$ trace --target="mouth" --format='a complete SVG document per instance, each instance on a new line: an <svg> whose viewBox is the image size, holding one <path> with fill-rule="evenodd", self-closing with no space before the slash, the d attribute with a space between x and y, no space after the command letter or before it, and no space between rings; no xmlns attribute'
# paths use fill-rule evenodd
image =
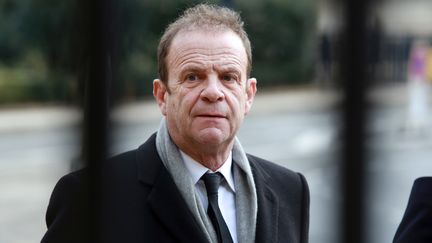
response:
<svg viewBox="0 0 432 243"><path fill-rule="evenodd" d="M201 115L197 115L197 117L204 118L226 118L226 116L219 114L199 114Z"/></svg>

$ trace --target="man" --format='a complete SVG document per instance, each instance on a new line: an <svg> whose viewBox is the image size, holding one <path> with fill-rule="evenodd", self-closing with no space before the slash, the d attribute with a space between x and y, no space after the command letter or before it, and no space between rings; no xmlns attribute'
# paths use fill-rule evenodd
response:
<svg viewBox="0 0 432 243"><path fill-rule="evenodd" d="M101 242L283 242L308 242L309 193L306 181L303 176L259 158L246 154L235 136L245 116L251 108L256 91L256 80L250 77L252 54L249 40L243 28L243 23L237 13L227 8L202 4L189 9L167 28L160 41L158 50L159 76L153 83L153 94L164 117L159 130L137 149L111 158L104 166L102 174L106 181L101 201L100 219ZM48 230L42 242L82 242L81 233L86 227L82 225L84 220L75 198L84 192L76 188L81 185L86 171L82 170L63 177L54 190L47 213Z"/></svg>
<svg viewBox="0 0 432 243"><path fill-rule="evenodd" d="M422 177L417 179L416 179L412 188L407 208L393 240L394 243L428 243L432 242L432 177Z"/></svg>

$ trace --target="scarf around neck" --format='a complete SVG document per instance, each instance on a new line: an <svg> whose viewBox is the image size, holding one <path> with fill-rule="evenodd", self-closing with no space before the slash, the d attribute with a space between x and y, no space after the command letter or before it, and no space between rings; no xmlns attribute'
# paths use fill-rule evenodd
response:
<svg viewBox="0 0 432 243"><path fill-rule="evenodd" d="M178 147L172 142L166 123L165 118L163 118L156 136L156 145L157 151L164 165L172 177L183 198L188 206L206 237L209 243L217 243L217 237L214 229L200 200L188 170L185 166ZM257 214L257 196L251 168L245 152L237 138L235 138L232 154L233 162L232 166L235 188L235 195L237 238L239 243L247 243L254 242L255 237Z"/></svg>

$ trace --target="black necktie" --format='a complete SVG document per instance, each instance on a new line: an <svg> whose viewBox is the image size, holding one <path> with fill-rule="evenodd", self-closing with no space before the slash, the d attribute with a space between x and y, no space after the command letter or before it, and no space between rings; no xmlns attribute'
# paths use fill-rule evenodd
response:
<svg viewBox="0 0 432 243"><path fill-rule="evenodd" d="M230 234L229 230L224 220L218 205L218 188L222 179L222 175L218 172L216 173L207 173L202 176L204 182L206 187L208 199L208 206L207 213L215 229L219 243L232 243L233 241Z"/></svg>

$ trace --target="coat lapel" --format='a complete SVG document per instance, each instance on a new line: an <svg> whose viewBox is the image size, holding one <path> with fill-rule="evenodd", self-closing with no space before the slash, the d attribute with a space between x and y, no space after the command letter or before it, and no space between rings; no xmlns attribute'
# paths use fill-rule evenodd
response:
<svg viewBox="0 0 432 243"><path fill-rule="evenodd" d="M206 241L197 223L195 218L187 206L179 191L173 181L167 170L163 169L156 180L152 191L148 198L148 202L151 208L159 219L179 240L179 242L206 242Z"/></svg>
<svg viewBox="0 0 432 243"><path fill-rule="evenodd" d="M255 242L259 243L263 242L277 242L278 228L279 203L278 198L268 185L269 176L259 165L254 159L249 156L248 155L248 159L251 165L252 171L254 178L256 188L258 204L257 220L257 224Z"/></svg>
<svg viewBox="0 0 432 243"><path fill-rule="evenodd" d="M178 242L206 242L206 239L196 220L180 193L167 169L163 165L162 161L157 153L155 145L155 134L149 140L138 149L137 160L140 181L153 187L147 199L149 206L159 220L168 230L174 236L178 239Z"/></svg>

